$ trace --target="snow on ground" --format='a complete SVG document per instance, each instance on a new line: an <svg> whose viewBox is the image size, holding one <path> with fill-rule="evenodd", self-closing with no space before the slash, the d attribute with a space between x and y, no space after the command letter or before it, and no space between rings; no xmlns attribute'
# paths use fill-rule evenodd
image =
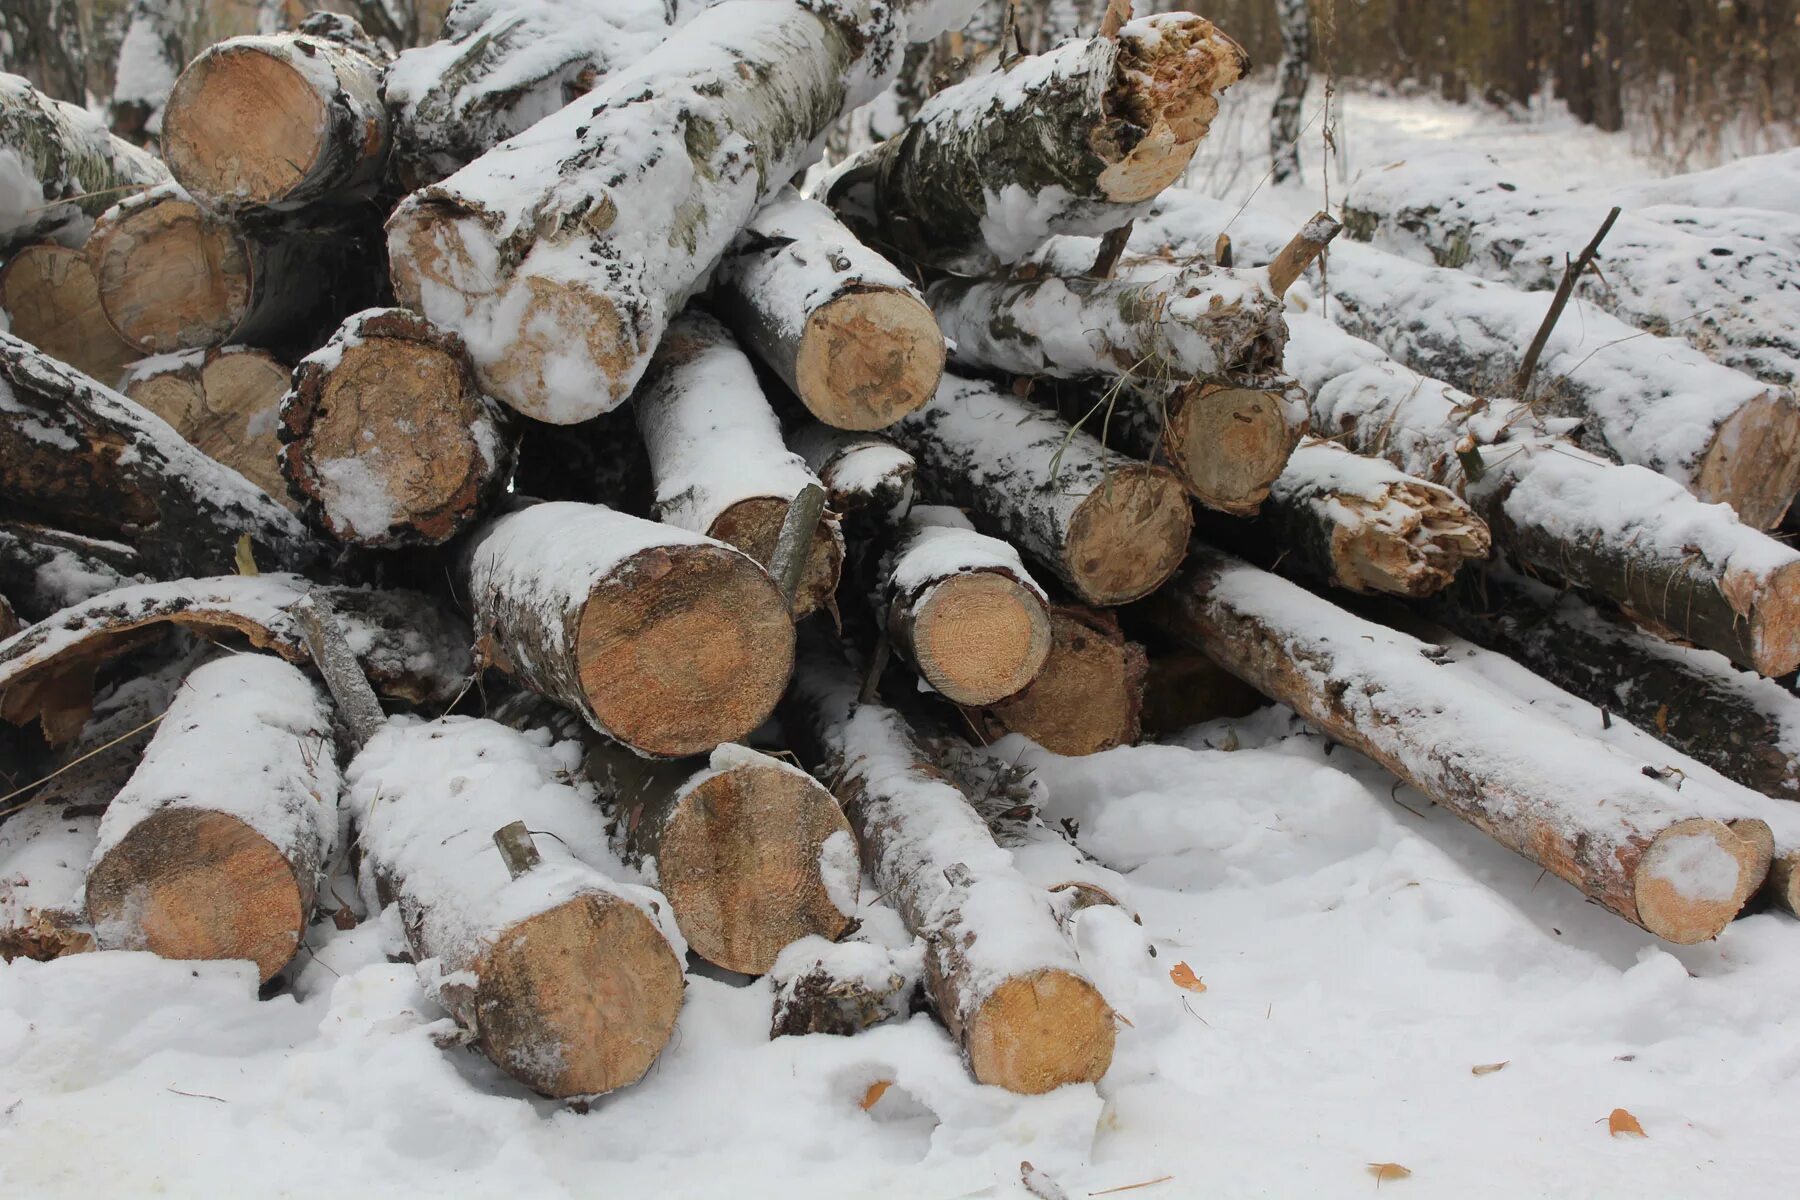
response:
<svg viewBox="0 0 1800 1200"><path fill-rule="evenodd" d="M972 1084L943 1033L925 1016L855 1037L767 1040L770 985L695 971L675 1039L645 1082L578 1112L525 1094L474 1053L433 1045L448 1024L407 965L388 963L383 924L315 927L291 992L260 1002L249 965L175 963L119 952L0 969L0 1196L521 1196L1023 1198L1018 1163L1028 1159L1073 1197L1168 1176L1126 1197L1519 1197L1697 1197L1773 1193L1792 1178L1792 1114L1800 1104L1800 924L1771 914L1748 916L1707 946L1671 948L1594 906L1356 756L1270 708L1239 722L1196 728L1170 742L1063 760L1009 738L995 752L1036 767L1052 823L1068 817L1086 850L1123 875L1116 891L1142 927L1106 907L1082 913L1076 938L1084 963L1124 1016L1113 1070L1100 1084L1028 1099ZM1487 152L1546 188L1594 178L1615 186L1655 174L1611 139L1542 113L1523 124L1434 100L1347 95L1339 140L1351 171L1434 149ZM1251 84L1226 111L1190 179L1243 200L1263 173L1267 90ZM1308 135L1305 186L1257 191L1256 203L1301 220L1322 201L1316 124ZM1594 712L1527 686L1528 697L1592 729ZM1606 1118L1617 1107L1635 1114L1648 1138L1611 1137ZM1503 689L1524 686L1504 664L1474 657L1470 666ZM1178 988L1168 971L1185 962L1205 991ZM896 1081L868 1112L860 1106L872 1082ZM1400 1163L1411 1176L1375 1178L1378 1163Z"/></svg>

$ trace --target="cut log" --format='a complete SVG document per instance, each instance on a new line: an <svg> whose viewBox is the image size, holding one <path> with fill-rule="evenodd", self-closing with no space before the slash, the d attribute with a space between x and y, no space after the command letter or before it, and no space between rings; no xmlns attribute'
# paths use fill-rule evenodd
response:
<svg viewBox="0 0 1800 1200"><path fill-rule="evenodd" d="M100 305L96 281L83 251L49 242L22 247L0 267L0 305L10 323L10 333L110 387L118 383L126 365L139 356L137 350L122 340L107 321Z"/></svg>
<svg viewBox="0 0 1800 1200"><path fill-rule="evenodd" d="M0 593L6 594L26 623L35 622L112 589L146 581L137 555L128 545L84 537L48 527L20 522L0 521Z"/></svg>
<svg viewBox="0 0 1800 1200"><path fill-rule="evenodd" d="M508 412L481 391L461 339L402 308L369 309L347 318L327 344L302 360L294 373L292 391L280 402L279 465L294 493L303 499L307 517L338 540L373 547L441 544L468 527L505 485L513 462Z"/></svg>
<svg viewBox="0 0 1800 1200"><path fill-rule="evenodd" d="M538 740L490 721L449 716L425 725L387 727L364 748L349 768L347 799L363 854L359 882L370 912L397 902L401 926L430 993L495 1065L526 1086L553 1098L599 1093L634 1083L647 1071L673 1032L682 997L682 946L659 893L610 879L604 822L587 789L570 785L562 774L567 762ZM540 862L514 877L492 835L515 821L532 832Z"/></svg>
<svg viewBox="0 0 1800 1200"><path fill-rule="evenodd" d="M183 6L180 0L132 0L119 50L113 90L107 114L114 134L140 146L161 133L164 107L188 56L182 39Z"/></svg>
<svg viewBox="0 0 1800 1200"><path fill-rule="evenodd" d="M482 527L465 556L462 579L476 626L479 656L533 690L573 707L595 728L649 756L677 758L745 737L771 713L791 671L794 633L787 605L768 574L744 553L710 538L592 505L550 502L504 516Z"/></svg>
<svg viewBox="0 0 1800 1200"><path fill-rule="evenodd" d="M954 508L926 506L914 509L903 526L892 555L884 565L880 606L895 647L912 662L925 682L954 703L976 706L992 704L1018 693L1037 677L1051 649L1051 623L1046 597L1008 543L978 533L963 515Z"/></svg>
<svg viewBox="0 0 1800 1200"><path fill-rule="evenodd" d="M166 103L162 141L165 158L175 179L206 208L242 219L272 216L323 204L340 205L369 197L380 184L389 150L389 118L380 93L381 63L341 40L299 33L235 37L209 47L185 67Z"/></svg>
<svg viewBox="0 0 1800 1200"><path fill-rule="evenodd" d="M1068 604L1051 608L1052 648L1036 679L1018 695L969 715L990 737L1017 732L1058 755L1088 755L1118 746L1135 744L1140 736L1147 662L1144 647L1124 637L1112 615Z"/></svg>
<svg viewBox="0 0 1800 1200"><path fill-rule="evenodd" d="M1114 1039L1113 1012L1082 972L1041 891L1024 880L964 797L930 761L899 714L876 704L856 705L858 682L834 647L821 643L813 648L797 673L786 726L792 736L808 740L822 777L839 780L837 788L878 888L926 945L925 989L978 1081L1029 1095L1100 1078L1111 1063Z"/></svg>
<svg viewBox="0 0 1800 1200"><path fill-rule="evenodd" d="M18 76L0 74L0 143L11 151L0 163L0 253L24 243L51 238L79 246L94 218L131 191L168 179L168 172L156 157L108 133L103 124L82 108L47 97Z"/></svg>
<svg viewBox="0 0 1800 1200"><path fill-rule="evenodd" d="M290 510L297 510L279 468L280 447L276 434L278 411L289 382L289 370L267 352L245 347L222 347L208 351L191 351L141 360L124 373L119 389L133 401L170 424L190 444L218 462L232 468Z"/></svg>
<svg viewBox="0 0 1800 1200"><path fill-rule="evenodd" d="M869 0L853 0L818 13L800 3L732 0L706 19L684 27L639 61L608 76L593 94L532 126L531 135L503 143L450 178L408 196L387 224L392 278L398 301L464 336L487 389L526 416L555 423L579 422L619 405L637 384L669 321L760 205L805 164L811 145L842 112L876 95L899 64L903 14Z"/></svg>
<svg viewBox="0 0 1800 1200"><path fill-rule="evenodd" d="M1233 672L1417 787L1432 800L1577 888L1607 909L1673 943L1692 944L1718 935L1756 887L1754 847L1719 819L1689 815L1699 797L1679 796L1644 775L1639 765L1522 704L1509 704L1443 666L1440 649L1345 613L1321 598L1228 556L1197 549L1180 579L1145 609L1163 631L1203 650Z"/></svg>
<svg viewBox="0 0 1800 1200"><path fill-rule="evenodd" d="M711 299L742 341L792 389L812 415L828 425L851 430L879 430L925 404L935 392L944 366L945 346L932 312L908 278L889 262L860 244L826 207L787 188L759 210L723 258L717 271Z"/></svg>
<svg viewBox="0 0 1800 1200"><path fill-rule="evenodd" d="M39 520L87 535L128 541L148 569L171 575L204 574L231 569L238 538L250 537L259 563L273 568L300 566L317 553L298 520L247 479L188 445L170 426L132 402L11 335L0 332L0 496L13 518Z"/></svg>
<svg viewBox="0 0 1800 1200"><path fill-rule="evenodd" d="M1491 540L1487 526L1461 498L1447 488L1401 472L1386 461L1349 452L1335 443L1310 438L1296 449L1247 538L1278 548L1283 560L1352 593L1378 592L1413 597L1427 596L1448 587L1466 561L1487 558Z"/></svg>
<svg viewBox="0 0 1800 1200"><path fill-rule="evenodd" d="M911 455L883 437L852 433L816 422L807 422L787 433L788 446L801 456L825 488L830 509L847 521L864 519L877 526L893 525L903 519L912 508L917 464Z"/></svg>
<svg viewBox="0 0 1800 1200"><path fill-rule="evenodd" d="M635 413L648 455L656 489L655 514L660 521L734 545L767 567L791 500L805 487L819 483L803 459L784 445L778 420L762 392L751 364L719 321L693 311L672 322L635 399ZM836 590L845 548L835 521L819 521L808 541L804 569L793 607L796 620L827 604Z"/></svg>
<svg viewBox="0 0 1800 1200"><path fill-rule="evenodd" d="M924 967L924 950L920 942L899 950L859 940L834 943L816 935L793 942L783 950L770 973L774 991L770 1038L818 1033L849 1036L889 1020L901 1019L913 1010Z"/></svg>
<svg viewBox="0 0 1800 1200"><path fill-rule="evenodd" d="M852 160L835 174L825 199L863 240L898 259L968 273L1020 259L1051 233L1102 233L1134 219L1151 199L1180 176L1219 108L1216 94L1236 81L1249 64L1242 49L1207 21L1188 13L1165 13L1129 22L1115 39L1091 38L1068 42L1040 56L1013 59L997 71L973 76L934 95L900 133ZM1015 209L1026 202L1031 217L1020 221Z"/></svg>
<svg viewBox="0 0 1800 1200"><path fill-rule="evenodd" d="M1603 191L1609 202L1635 210L1645 206L1680 205L1709 209L1758 209L1800 216L1800 146L1767 154L1745 156L1708 170L1647 180Z"/></svg>
<svg viewBox="0 0 1800 1200"><path fill-rule="evenodd" d="M595 733L574 712L528 693L515 693L493 708L493 718L519 729L548 728L556 738L577 740L582 748L582 773L596 788L624 863L644 871L664 894L689 949L720 968L751 975L767 974L789 942L813 936L834 940L848 930L857 907L861 868L852 832L832 794L800 769L741 745L720 745L707 759L647 760Z"/></svg>
<svg viewBox="0 0 1800 1200"><path fill-rule="evenodd" d="M1683 341L1643 333L1608 315L1586 308L1558 324L1547 341L1525 401L1540 415L1581 418L1583 447L1602 456L1650 468L1682 484L1704 500L1730 503L1748 525L1772 528L1800 489L1800 410L1790 389L1760 382L1710 360ZM1414 368L1480 394L1504 389L1545 316L1550 297L1470 278L1460 271L1428 266L1358 243L1334 244L1330 277L1331 318ZM1201 253L1228 223L1240 261L1273 257L1286 242L1287 225L1279 220L1187 192L1163 201L1152 216L1138 223L1134 245L1171 248L1178 254Z"/></svg>
<svg viewBox="0 0 1800 1200"><path fill-rule="evenodd" d="M1180 647L1164 650L1159 648L1149 653L1142 711L1143 734L1153 738L1165 737L1206 722L1244 717L1268 703L1263 695L1228 672L1200 651Z"/></svg>
<svg viewBox="0 0 1800 1200"><path fill-rule="evenodd" d="M297 951L311 917L319 877L329 864L337 840L339 776L327 700L298 669L272 656L234 655L197 668L181 687L133 775L103 816L87 883L87 910L100 948L146 950L174 959L250 959L265 982L281 971Z"/></svg>
<svg viewBox="0 0 1800 1200"><path fill-rule="evenodd" d="M1594 273L1583 273L1574 295L1638 328L1684 339L1716 360L1764 380L1784 384L1800 383L1800 334L1792 321L1793 295L1800 290L1800 245L1778 246L1717 231L1704 236L1624 213L1610 230ZM1607 211L1607 204L1548 194L1508 181L1506 174L1485 158L1457 156L1397 164L1361 175L1345 199L1345 220L1355 238L1410 257L1533 291L1555 289L1567 256L1586 242Z"/></svg>
<svg viewBox="0 0 1800 1200"><path fill-rule="evenodd" d="M1098 439L982 381L947 375L932 403L892 427L892 436L917 458L927 498L971 510L978 520L1046 565L1084 600L1101 605L1122 603L1146 595L1171 575L1184 554L1193 518L1180 482L1166 469L1150 466L1104 447Z"/></svg>

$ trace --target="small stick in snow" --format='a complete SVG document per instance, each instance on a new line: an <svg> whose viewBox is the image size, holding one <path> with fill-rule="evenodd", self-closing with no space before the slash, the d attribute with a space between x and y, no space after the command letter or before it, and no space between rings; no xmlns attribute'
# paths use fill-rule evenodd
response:
<svg viewBox="0 0 1800 1200"><path fill-rule="evenodd" d="M1128 243L1133 224L1129 221L1103 235L1100 242L1100 248L1088 273L1089 277L1103 279L1111 278Z"/></svg>
<svg viewBox="0 0 1800 1200"><path fill-rule="evenodd" d="M1120 29L1132 18L1133 6L1130 0L1108 0L1098 32L1099 37L1117 41Z"/></svg>
<svg viewBox="0 0 1800 1200"><path fill-rule="evenodd" d="M770 557L769 569L787 603L794 605L802 577L807 565L808 551L825 506L825 491L818 483L809 483L790 500Z"/></svg>
<svg viewBox="0 0 1800 1200"><path fill-rule="evenodd" d="M543 862L528 829L522 821L514 821L494 831L493 838L511 878L515 880Z"/></svg>
<svg viewBox="0 0 1800 1200"><path fill-rule="evenodd" d="M1565 269L1544 319L1526 351L1512 385L1511 394L1521 398L1526 397L1542 351L1573 292L1576 283L1592 262L1601 244L1621 214L1621 208L1615 206L1610 211L1590 241L1572 263L1565 259Z"/></svg>
<svg viewBox="0 0 1800 1200"><path fill-rule="evenodd" d="M1220 233L1215 242L1213 257L1214 264L1220 267L1230 269L1234 264L1234 255L1232 242L1228 234Z"/></svg>
<svg viewBox="0 0 1800 1200"><path fill-rule="evenodd" d="M343 629L328 603L309 592L291 608L310 654L337 706L337 711L350 731L354 749L360 749L385 723L386 717L344 634Z"/></svg>
<svg viewBox="0 0 1800 1200"><path fill-rule="evenodd" d="M1292 285L1321 254L1342 229L1342 225L1326 212L1316 213L1269 264L1267 268L1271 287L1277 296L1283 296Z"/></svg>

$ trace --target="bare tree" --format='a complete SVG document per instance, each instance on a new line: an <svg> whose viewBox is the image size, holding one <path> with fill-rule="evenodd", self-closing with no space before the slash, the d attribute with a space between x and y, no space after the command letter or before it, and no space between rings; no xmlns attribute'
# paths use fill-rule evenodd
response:
<svg viewBox="0 0 1800 1200"><path fill-rule="evenodd" d="M1301 110L1310 79L1310 62L1312 46L1312 24L1307 0L1275 0L1281 36L1282 54L1278 70L1278 88L1270 119L1270 143L1272 159L1272 180L1277 183L1301 176L1298 142L1301 131Z"/></svg>

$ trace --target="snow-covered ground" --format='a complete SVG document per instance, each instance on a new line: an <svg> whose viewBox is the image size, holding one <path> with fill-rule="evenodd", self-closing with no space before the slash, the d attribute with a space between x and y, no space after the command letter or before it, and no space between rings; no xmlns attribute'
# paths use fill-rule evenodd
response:
<svg viewBox="0 0 1800 1200"><path fill-rule="evenodd" d="M1780 1194L1793 1180L1793 1113L1800 1108L1800 923L1770 914L1744 918L1707 946L1671 948L1600 909L1361 759L1270 709L1242 721L1085 759L1057 759L1009 738L995 752L1036 766L1050 822L1070 818L1141 927L1115 909L1087 909L1076 928L1083 960L1124 1018L1112 1071L1100 1084L1029 1099L973 1084L944 1034L926 1016L854 1037L768 1040L770 986L695 971L675 1039L646 1080L579 1113L526 1094L474 1054L433 1044L448 1024L406 965L387 962L382 925L316 926L291 991L260 1002L249 964L187 964L116 952L0 967L0 1196L482 1196L1021 1198L1020 1160L1032 1161L1072 1198L1143 1183L1127 1197L1507 1197L1686 1197ZM1434 100L1348 95L1337 137L1350 172L1437 150L1489 153L1536 185L1624 184L1655 173L1614 139L1547 114L1524 123ZM1251 84L1235 96L1189 182L1301 220L1324 201L1318 123L1308 131L1303 186L1263 187L1266 90ZM1602 734L1597 712L1534 687L1504 662L1459 645L1464 668L1658 762L1672 761L1620 722ZM1609 1113L1634 1113L1648 1137L1612 1136ZM1169 972L1185 963L1204 987L1178 987ZM878 1080L894 1083L867 1112L861 1103Z"/></svg>

